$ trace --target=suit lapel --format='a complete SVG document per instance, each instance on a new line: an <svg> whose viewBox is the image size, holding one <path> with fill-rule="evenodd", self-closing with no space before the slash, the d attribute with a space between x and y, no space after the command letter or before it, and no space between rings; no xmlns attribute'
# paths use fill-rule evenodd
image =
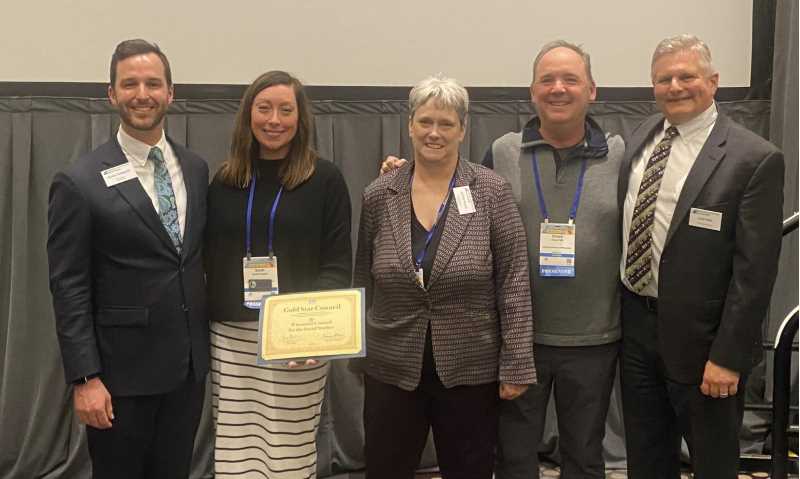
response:
<svg viewBox="0 0 800 479"><path fill-rule="evenodd" d="M727 138L729 127L728 118L719 113L715 124L708 138L703 146L690 170L686 180L681 190L671 221L664 246L665 248L679 226L683 221L693 203L716 168L725 155L725 151L722 147Z"/></svg>
<svg viewBox="0 0 800 479"><path fill-rule="evenodd" d="M447 211L446 218L433 264L428 284L428 288L435 283L444 271L453 255L458 248L470 222L476 214L460 214L455 203L455 199L451 199ZM468 166L464 160L459 160L457 168L455 186L467 186L471 184L475 176L474 171Z"/></svg>
<svg viewBox="0 0 800 479"><path fill-rule="evenodd" d="M409 279L416 283L415 269L412 258L411 229L410 225L411 217L411 198L409 185L411 172L413 163L410 163L399 171L397 175L389 186L391 193L386 203L389 218L400 265L407 271Z"/></svg>
<svg viewBox="0 0 800 479"><path fill-rule="evenodd" d="M169 250L177 254L177 252L152 203L149 197L142 187L141 182L131 180L120 183L114 186L115 189L137 214L148 228L165 243ZM115 137L113 140L113 155L103 160L102 164L108 167L116 166L124 163L128 161L121 149Z"/></svg>

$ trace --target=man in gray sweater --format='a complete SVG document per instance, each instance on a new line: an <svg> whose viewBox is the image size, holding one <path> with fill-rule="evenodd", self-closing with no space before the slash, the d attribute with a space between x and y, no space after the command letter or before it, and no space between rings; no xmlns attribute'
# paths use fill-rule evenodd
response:
<svg viewBox="0 0 800 479"><path fill-rule="evenodd" d="M542 440L549 397L553 389L559 430L562 479L605 478L602 442L611 391L616 372L620 335L619 263L621 254L620 217L616 187L625 144L619 136L609 137L587 114L589 104L596 96L589 56L581 47L561 40L544 45L534 61L531 99L538 112L519 133L509 133L494 141L482 163L509 180L526 228L535 321L535 355L539 382L514 401L502 401L495 475L496 479L528 479L538 476L538 446ZM402 160L389 156L382 166L384 172L401 165Z"/></svg>
<svg viewBox="0 0 800 479"><path fill-rule="evenodd" d="M625 144L619 136L609 137L586 112L596 93L588 54L576 45L561 40L545 44L534 61L531 99L538 112L519 133L508 133L494 142L482 162L510 181L527 232L535 322L535 352L539 383L515 400L502 402L496 474L497 479L538 478L537 448L542 439L548 400L553 389L557 414L561 459L561 478L605 478L602 443L621 337L618 268L621 248L619 230L620 221L616 187Z"/></svg>

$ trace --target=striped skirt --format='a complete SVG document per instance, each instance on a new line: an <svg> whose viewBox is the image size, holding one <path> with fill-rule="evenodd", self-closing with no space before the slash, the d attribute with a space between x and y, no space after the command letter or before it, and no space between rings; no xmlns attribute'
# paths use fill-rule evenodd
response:
<svg viewBox="0 0 800 479"><path fill-rule="evenodd" d="M211 322L212 398L216 440L215 447L215 478L247 478L296 479L315 478L317 454L315 442L329 363L322 363L318 366L289 369L281 365L256 366L258 326L256 322Z"/></svg>

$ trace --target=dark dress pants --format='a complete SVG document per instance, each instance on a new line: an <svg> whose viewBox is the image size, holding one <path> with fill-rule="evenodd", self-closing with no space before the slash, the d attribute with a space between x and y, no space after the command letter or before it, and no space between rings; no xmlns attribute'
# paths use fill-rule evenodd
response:
<svg viewBox="0 0 800 479"><path fill-rule="evenodd" d="M606 345L575 347L554 347L536 344L537 385L531 386L526 393L514 400L501 402L496 473L496 479L527 479L539 477L538 447L541 443L545 425L547 406L552 388L557 414L561 463L561 477L565 479L590 478L605 478L605 472L602 445L611 392L617 368L619 341Z"/></svg>
<svg viewBox="0 0 800 479"><path fill-rule="evenodd" d="M685 438L690 452L695 479L734 479L738 477L739 435L743 414L745 377L740 378L737 395L726 398L713 398L702 394L698 384L679 384L668 378L657 344L657 313L648 310L642 301L626 290L623 294L623 342L621 368L622 391L629 479L678 479L680 475L681 436Z"/></svg>
<svg viewBox="0 0 800 479"><path fill-rule="evenodd" d="M496 441L499 393L497 383L446 388L437 380L423 380L416 390L407 391L365 375L365 407L364 411L365 435L366 479L413 479L427 439L428 431L432 427L440 471L444 479L491 479Z"/></svg>
<svg viewBox="0 0 800 479"><path fill-rule="evenodd" d="M192 373L181 387L168 393L150 396L112 397L114 417L111 428L102 430L87 426L87 435L94 479L183 479L189 477L195 434L198 427L204 401L205 381L195 382Z"/></svg>

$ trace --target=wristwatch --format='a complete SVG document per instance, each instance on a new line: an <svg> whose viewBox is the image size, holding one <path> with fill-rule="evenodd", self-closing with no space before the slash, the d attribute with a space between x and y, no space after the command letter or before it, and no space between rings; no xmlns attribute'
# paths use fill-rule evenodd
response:
<svg viewBox="0 0 800 479"><path fill-rule="evenodd" d="M73 385L82 385L87 383L92 379L99 376L99 373L95 373L85 376L81 377L72 382Z"/></svg>

